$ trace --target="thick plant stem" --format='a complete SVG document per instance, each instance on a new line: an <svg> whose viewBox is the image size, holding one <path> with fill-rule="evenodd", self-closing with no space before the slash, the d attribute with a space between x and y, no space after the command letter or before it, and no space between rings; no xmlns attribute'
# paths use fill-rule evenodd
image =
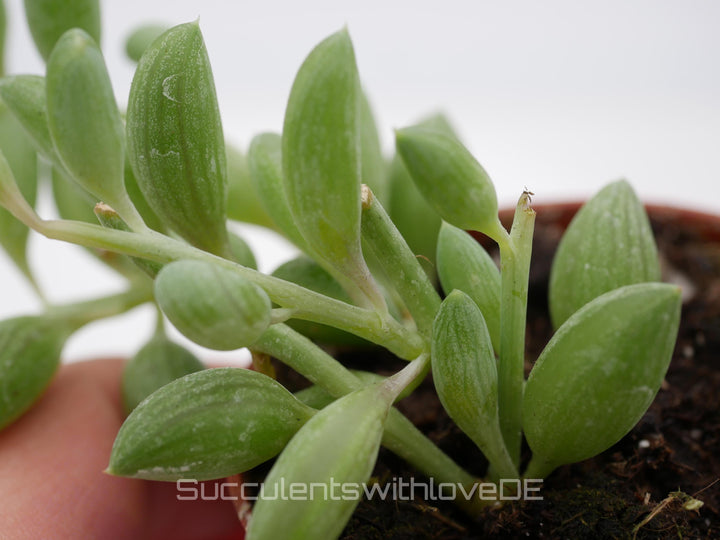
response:
<svg viewBox="0 0 720 540"><path fill-rule="evenodd" d="M528 281L535 213L530 206L530 194L526 192L519 198L509 239L505 242L500 243L501 265L501 331L498 370L498 402L501 430L510 456L516 468L519 467L522 432L522 403L524 376L524 361Z"/></svg>
<svg viewBox="0 0 720 540"><path fill-rule="evenodd" d="M305 337L284 325L278 324L269 328L251 348L255 351L273 356L328 392L334 397L338 398L362 387L364 383L335 359L326 353ZM469 491L477 479L459 466L424 435L406 418L395 407L389 412L382 444L416 468L441 483L460 483ZM476 515L483 506L481 501L459 497L455 502L471 515Z"/></svg>
<svg viewBox="0 0 720 540"><path fill-rule="evenodd" d="M139 305L153 300L152 288L149 283L140 285L136 283L127 290L121 293L88 301L49 307L46 315L68 321L74 328L78 328L96 320L121 314Z"/></svg>
<svg viewBox="0 0 720 540"><path fill-rule="evenodd" d="M313 383L323 388L334 397L340 397L361 387L363 383L353 374L332 357L323 351L309 339L284 324L277 324L268 328L255 343L250 346L251 351L259 352L276 358L305 377Z"/></svg>
<svg viewBox="0 0 720 540"><path fill-rule="evenodd" d="M392 285L397 291L414 320L419 331L429 336L434 318L440 306L440 298L415 256L379 202L368 187L363 184L362 197L362 232L363 238L381 264Z"/></svg>
<svg viewBox="0 0 720 540"><path fill-rule="evenodd" d="M409 330L390 317L383 317L376 312L350 305L277 278L263 274L152 231L141 234L108 229L87 223L63 220L55 221L41 221L32 213L32 219L23 220L35 230L49 238L62 240L88 247L103 249L164 263L180 259L191 259L208 261L233 270L263 288L272 300L283 307L295 309L293 317L333 326L372 341L386 348L401 358L411 360L418 356L426 347L425 340L417 333Z"/></svg>

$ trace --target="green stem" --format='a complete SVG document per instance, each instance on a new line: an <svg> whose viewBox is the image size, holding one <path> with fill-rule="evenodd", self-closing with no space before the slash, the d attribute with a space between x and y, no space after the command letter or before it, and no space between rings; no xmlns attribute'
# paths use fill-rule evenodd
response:
<svg viewBox="0 0 720 540"><path fill-rule="evenodd" d="M276 358L305 377L313 383L323 388L334 397L338 398L361 387L362 382L334 358L323 351L309 339L284 324L277 324L268 328L256 342L249 347L254 351L260 352Z"/></svg>
<svg viewBox="0 0 720 540"><path fill-rule="evenodd" d="M364 383L335 359L323 351L308 339L286 326L279 324L269 328L251 348L255 351L273 356L328 392L334 397L338 398L362 387ZM459 466L422 433L402 414L393 407L388 415L382 444L405 460L417 469L440 482L461 483L469 490L477 479ZM472 515L476 515L483 506L482 501L474 500L468 501L460 496L456 501L459 506ZM411 369L420 368L420 374L425 370L421 362Z"/></svg>
<svg viewBox="0 0 720 540"><path fill-rule="evenodd" d="M514 462L503 440L503 436L499 424L496 424L493 430L494 434L483 441L484 445L482 449L490 464L488 475L492 481L496 482L501 479L515 479L519 477L518 468Z"/></svg>
<svg viewBox="0 0 720 540"><path fill-rule="evenodd" d="M418 330L425 335L429 335L436 314L440 306L440 298L417 259L397 229L380 203L367 186L363 186L362 197L362 233L364 239L383 268L392 285L397 291L416 323Z"/></svg>
<svg viewBox="0 0 720 540"><path fill-rule="evenodd" d="M407 329L390 317L382 317L377 312L350 305L277 278L263 274L152 231L140 234L109 229L87 223L72 221L40 221L35 219L31 222L34 229L48 237L90 247L104 249L165 263L180 259L192 259L208 261L233 270L263 288L274 302L281 306L295 309L294 317L336 327L374 342L386 348L401 358L411 361L425 349L425 340L417 333Z"/></svg>
<svg viewBox="0 0 720 540"><path fill-rule="evenodd" d="M400 371L388 378L385 383L393 395L394 400L407 388L417 380L423 378L430 364L430 354L424 353L411 362Z"/></svg>
<svg viewBox="0 0 720 540"><path fill-rule="evenodd" d="M48 316L66 320L75 328L79 328L93 321L118 315L153 299L152 288L148 286L140 286L136 284L127 290L121 293L87 301L50 307L46 312Z"/></svg>
<svg viewBox="0 0 720 540"><path fill-rule="evenodd" d="M549 475L558 465L547 460L538 455L534 454L529 463L523 477L527 479L543 479Z"/></svg>
<svg viewBox="0 0 720 540"><path fill-rule="evenodd" d="M535 213L530 207L530 198L527 192L520 196L509 238L500 244L501 264L501 332L498 368L498 402L501 430L509 453L516 468L519 466L522 435L522 403L524 376L524 361L528 281Z"/></svg>
<svg viewBox="0 0 720 540"><path fill-rule="evenodd" d="M389 317L388 307L384 296L380 288L368 268L365 260L361 257L354 266L354 281L362 294L363 294L369 303L368 308L376 311L381 317L385 318ZM358 304L364 307L366 307L362 304Z"/></svg>
<svg viewBox="0 0 720 540"><path fill-rule="evenodd" d="M166 337L165 324L164 316L162 312L156 303L154 306L156 313L156 317L155 330L153 336L155 338L162 338Z"/></svg>

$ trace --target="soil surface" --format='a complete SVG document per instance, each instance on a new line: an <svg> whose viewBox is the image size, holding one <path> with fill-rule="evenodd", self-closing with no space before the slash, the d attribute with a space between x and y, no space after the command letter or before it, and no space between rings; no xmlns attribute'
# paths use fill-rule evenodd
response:
<svg viewBox="0 0 720 540"><path fill-rule="evenodd" d="M665 281L682 284L685 298L678 341L667 377L652 406L634 429L612 448L590 460L558 469L546 479L541 489L542 501L510 502L498 508L489 508L476 520L470 519L449 502L423 499L420 490L412 501L362 501L344 532L344 539L364 539L566 538L571 539L641 538L720 538L720 349L720 222L688 228L677 226L694 224L695 215L650 211L651 218L663 264ZM547 306L547 285L552 257L561 235L574 210L559 205L538 210L529 292L527 372L551 335ZM398 408L458 463L479 476L485 472L486 461L466 436L450 420L440 404L429 379L410 396L398 404ZM423 481L425 477L383 448L372 478L381 484L398 479ZM343 354L345 364L361 369L383 366L375 371L389 373L397 371L403 364L392 357L365 353ZM295 378L287 383L299 389L304 382ZM704 503L698 510L687 509L695 500ZM278 367L281 382L284 370Z"/></svg>

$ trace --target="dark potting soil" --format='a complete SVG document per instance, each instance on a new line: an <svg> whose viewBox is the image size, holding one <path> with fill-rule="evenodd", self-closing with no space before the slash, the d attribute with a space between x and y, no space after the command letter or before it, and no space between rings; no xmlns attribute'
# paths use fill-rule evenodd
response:
<svg viewBox="0 0 720 540"><path fill-rule="evenodd" d="M696 221L693 216L672 211L650 213L663 264L664 280L682 284L685 298L678 341L667 376L652 406L633 430L614 446L593 459L559 468L546 479L537 495L543 500L507 502L499 507L489 508L475 520L468 517L452 503L425 496L425 488L416 489L412 500L382 500L378 497L361 502L342 536L348 539L422 539L537 538L597 539L616 538L720 538L720 347L720 219L711 224L685 228ZM562 233L574 211L565 205L538 210L529 291L527 350L527 373L551 335L547 306L547 286L552 257ZM458 463L477 476L484 474L487 464L479 451L447 416L434 391L429 379L397 406L420 429ZM387 450L382 449L371 480L379 483L426 482L425 478ZM342 360L350 367L390 374L401 368L403 363L387 354L367 352L343 353ZM303 386L303 380L291 377L285 383L296 388ZM291 374L277 365L280 381ZM697 510L687 508L698 500L704 504ZM262 475L267 466L253 472Z"/></svg>

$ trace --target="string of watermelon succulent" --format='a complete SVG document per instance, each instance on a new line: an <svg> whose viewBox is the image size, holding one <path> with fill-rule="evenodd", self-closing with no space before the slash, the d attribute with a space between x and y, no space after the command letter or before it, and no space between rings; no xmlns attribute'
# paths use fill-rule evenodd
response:
<svg viewBox="0 0 720 540"><path fill-rule="evenodd" d="M659 388L670 361L680 318L679 288L662 283L654 241L644 211L627 182L614 182L595 196L569 226L554 262L549 297L555 333L525 381L524 354L526 305L534 216L527 191L521 195L510 232L499 223L496 193L488 175L441 117L396 132L397 156L387 177L374 122L361 87L349 33L344 29L321 42L301 65L289 98L282 134L261 134L251 143L246 163L225 145L210 65L198 23L182 24L163 32L144 49L148 29L132 43L142 48L124 120L117 106L96 36L78 28L70 9L66 18L44 31L42 14L32 13L33 35L47 60L46 77L22 75L0 79L0 96L13 119L13 133L53 166L55 197L63 219L41 219L32 208L36 170L0 155L0 202L13 216L0 214L0 235L22 270L32 275L24 257L26 234L14 235L19 222L48 237L123 255L110 263L128 278L128 292L75 305L47 307L45 314L0 322L0 428L14 421L39 397L55 372L64 340L82 325L152 301L187 338L206 347L227 351L249 346L255 358L271 355L313 382L314 390L292 394L263 370L203 369L197 360L163 334L161 316L156 336L128 365L123 382L128 417L116 438L107 473L163 481L223 478L278 457L264 485L368 482L381 444L430 477L470 489L481 480L459 467L392 406L431 372L444 409L489 459L488 479L544 478L558 466L588 458L612 446L638 422ZM339 536L358 502L357 498L290 500L260 495L248 531L250 538L333 538ZM245 243L227 230L228 214L268 225L294 242L306 255L270 275L259 273ZM410 362L392 377L350 371L313 342L312 337L327 342L371 342ZM422 215L416 206L415 222L434 222L437 273L446 297L437 294L433 273L421 266L413 246L396 227L392 207L406 229L413 200L436 213ZM502 262L499 268L466 230L482 232L498 243ZM477 514L487 502L477 497L456 500L468 513ZM529 464L520 462L523 433L533 453ZM236 213L253 200L252 219ZM391 196L390 216L382 204L382 196ZM86 201L100 202L90 215Z"/></svg>

